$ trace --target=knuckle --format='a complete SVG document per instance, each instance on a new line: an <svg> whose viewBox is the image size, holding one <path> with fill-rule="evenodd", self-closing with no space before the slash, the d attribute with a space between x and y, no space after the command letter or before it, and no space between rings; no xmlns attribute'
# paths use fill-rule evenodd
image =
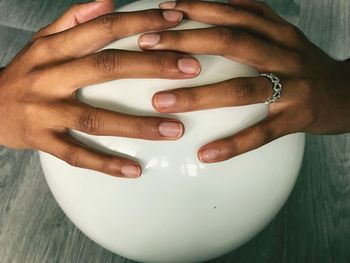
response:
<svg viewBox="0 0 350 263"><path fill-rule="evenodd" d="M122 162L119 158L105 155L106 156L100 157L99 158L99 163L98 167L101 172L108 174L115 174L117 169L121 170Z"/></svg>
<svg viewBox="0 0 350 263"><path fill-rule="evenodd" d="M265 78L259 78L258 76L258 85L259 91L256 91L256 96L263 100L266 100L271 98L274 92L273 87L273 85L269 79Z"/></svg>
<svg viewBox="0 0 350 263"><path fill-rule="evenodd" d="M153 130L148 127L150 127L149 118L141 118L137 119L135 124L133 128L136 136L140 138L146 138L150 137L154 138L156 133L154 128L154 130ZM156 125L152 125L153 127Z"/></svg>
<svg viewBox="0 0 350 263"><path fill-rule="evenodd" d="M303 114L303 118L305 122L304 127L305 130L312 126L317 122L318 118L317 114L313 107L310 105L305 108L304 107Z"/></svg>
<svg viewBox="0 0 350 263"><path fill-rule="evenodd" d="M199 98L197 94L191 89L185 88L179 90L179 96L178 94L179 99L182 103L180 104L183 104L183 110L190 111L196 109L199 105Z"/></svg>
<svg viewBox="0 0 350 263"><path fill-rule="evenodd" d="M35 134L33 130L30 126L31 125L25 125L23 129L22 128L21 138L24 143L29 146L35 146L37 142L37 136L35 136Z"/></svg>
<svg viewBox="0 0 350 263"><path fill-rule="evenodd" d="M25 80L26 86L26 94L30 93L34 93L39 92L37 93L43 94L43 92L42 88L45 83L50 83L47 81L49 81L48 77L47 70L43 69L44 70L39 70L38 68L34 68L26 75Z"/></svg>
<svg viewBox="0 0 350 263"><path fill-rule="evenodd" d="M150 117L143 117L138 119L134 127L135 132L137 137L146 139L151 140L157 140L161 137L160 133L159 128L161 124L164 120L160 118L154 117L148 116Z"/></svg>
<svg viewBox="0 0 350 263"><path fill-rule="evenodd" d="M98 111L99 110L91 108L93 109L88 109L83 111L78 118L78 125L77 125L81 131L91 134L97 134L102 130L100 118L98 112Z"/></svg>
<svg viewBox="0 0 350 263"><path fill-rule="evenodd" d="M169 55L159 55L154 57L154 65L158 72L162 75L169 73L174 67L174 57Z"/></svg>
<svg viewBox="0 0 350 263"><path fill-rule="evenodd" d="M114 14L108 14L100 16L95 19L95 22L97 26L103 33L112 34L116 31L119 27L121 23L121 15L116 13L112 13Z"/></svg>
<svg viewBox="0 0 350 263"><path fill-rule="evenodd" d="M164 20L161 12L163 11L156 9L145 10L145 15L143 18L143 25L144 25L148 28L152 27L153 28L162 28L164 24Z"/></svg>
<svg viewBox="0 0 350 263"><path fill-rule="evenodd" d="M220 14L222 14L223 17L231 17L231 19L232 19L230 24L240 23L238 22L240 21L247 21L247 19L250 19L247 16L249 13L238 7L233 5L222 5L220 9L218 10Z"/></svg>
<svg viewBox="0 0 350 263"><path fill-rule="evenodd" d="M181 32L179 31L169 31L163 34L168 34L169 38L171 42L171 44L175 45L179 45L182 41L183 40L183 36ZM167 35L163 35L165 36Z"/></svg>
<svg viewBox="0 0 350 263"><path fill-rule="evenodd" d="M230 83L232 84L228 86L226 96L231 102L239 102L240 99L246 99L251 97L254 96L255 92L255 84L252 80L248 79L239 78Z"/></svg>
<svg viewBox="0 0 350 263"><path fill-rule="evenodd" d="M45 55L48 48L48 42L46 37L40 37L33 40L33 41L29 43L26 49L28 55L32 58L36 58L41 57Z"/></svg>
<svg viewBox="0 0 350 263"><path fill-rule="evenodd" d="M241 15L241 11L237 6L233 5L222 5L222 7L220 11L220 13L224 16L231 16L233 13L236 17L236 15Z"/></svg>
<svg viewBox="0 0 350 263"><path fill-rule="evenodd" d="M103 50L94 55L92 61L92 65L96 72L100 73L105 74L111 73L119 71L122 63L122 55L112 50Z"/></svg>
<svg viewBox="0 0 350 263"><path fill-rule="evenodd" d="M228 145L227 146L226 148L228 152L227 153L228 156L231 157L238 155L241 150L241 146L240 139L235 137L236 136L231 136L225 139L224 140L224 145Z"/></svg>
<svg viewBox="0 0 350 263"><path fill-rule="evenodd" d="M72 166L77 167L78 167L80 163L79 159L80 155L78 150L75 148L71 146L70 147L66 147L68 148L64 151L62 159L67 163Z"/></svg>
<svg viewBox="0 0 350 263"><path fill-rule="evenodd" d="M290 40L294 41L298 41L302 35L301 30L296 26L292 24L288 23L283 23L279 26L281 26L281 33L284 35L288 36Z"/></svg>
<svg viewBox="0 0 350 263"><path fill-rule="evenodd" d="M177 111L182 111L186 112L187 111L191 111L199 108L200 106L200 95L197 91L196 93L196 88L178 88L172 91L173 93L176 97L177 102L176 107Z"/></svg>
<svg viewBox="0 0 350 263"><path fill-rule="evenodd" d="M39 143L38 139L38 135L32 127L29 126L31 125L26 125L23 130L22 133L21 137L20 137L25 144L33 148L37 148L37 146Z"/></svg>
<svg viewBox="0 0 350 263"><path fill-rule="evenodd" d="M253 143L258 147L262 146L267 143L273 140L274 136L273 131L270 129L266 127L257 127L252 129L252 134L251 138Z"/></svg>
<svg viewBox="0 0 350 263"><path fill-rule="evenodd" d="M224 26L219 26L221 27L217 27L216 32L216 36L215 36L218 41L224 45L224 47L230 46L232 43L233 42L237 42L241 40L242 36L242 31L238 29L228 27Z"/></svg>
<svg viewBox="0 0 350 263"><path fill-rule="evenodd" d="M293 70L297 73L300 74L304 72L304 68L306 63L306 59L305 56L301 53L297 51L290 51L290 53L288 55L289 60L288 67Z"/></svg>
<svg viewBox="0 0 350 263"><path fill-rule="evenodd" d="M306 95L307 98L311 99L313 94L312 93L313 81L312 83L311 79L305 78L300 80L299 79L299 83L298 85L300 86L302 91L304 95Z"/></svg>

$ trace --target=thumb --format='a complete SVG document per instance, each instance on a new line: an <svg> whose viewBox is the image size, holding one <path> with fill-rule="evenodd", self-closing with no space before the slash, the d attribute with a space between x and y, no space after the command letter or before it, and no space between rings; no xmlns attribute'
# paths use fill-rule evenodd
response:
<svg viewBox="0 0 350 263"><path fill-rule="evenodd" d="M97 17L114 11L114 4L113 0L95 0L97 1L87 3L77 4L72 5L69 9L64 12L63 15L49 25L41 29L34 35L34 39L38 38L63 31L93 19Z"/></svg>

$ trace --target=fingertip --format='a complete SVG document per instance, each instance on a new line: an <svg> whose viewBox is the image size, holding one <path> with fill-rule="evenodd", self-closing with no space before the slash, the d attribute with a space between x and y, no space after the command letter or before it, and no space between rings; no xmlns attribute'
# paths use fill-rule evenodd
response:
<svg viewBox="0 0 350 263"><path fill-rule="evenodd" d="M163 13L162 14L164 19L169 22L175 23L179 23L183 18L183 12L176 10L165 10L161 12Z"/></svg>
<svg viewBox="0 0 350 263"><path fill-rule="evenodd" d="M89 2L84 4L80 4L79 8L77 9L75 14L74 15L75 19L78 25L79 24L84 23L97 17L111 12L114 10L114 3L111 1L95 1L93 2Z"/></svg>
<svg viewBox="0 0 350 263"><path fill-rule="evenodd" d="M201 70L201 66L200 62L196 59L192 57L188 58L189 57L185 57L179 59L177 64L180 71L186 74L194 75L196 76L200 74Z"/></svg>
<svg viewBox="0 0 350 263"><path fill-rule="evenodd" d="M95 0L95 2L103 2L106 6L107 7L111 10L114 11L114 10L116 6L114 0Z"/></svg>
<svg viewBox="0 0 350 263"><path fill-rule="evenodd" d="M163 137L170 140L176 140L182 137L184 133L184 126L181 122L177 120L170 119L162 122L158 125L159 134Z"/></svg>
<svg viewBox="0 0 350 263"><path fill-rule="evenodd" d="M159 8L164 9L171 9L175 8L176 5L176 1L166 1L164 2L163 2L159 4Z"/></svg>
<svg viewBox="0 0 350 263"><path fill-rule="evenodd" d="M145 33L147 34L143 34L139 37L138 42L139 46L144 49L155 47L160 41L160 35L157 33Z"/></svg>
<svg viewBox="0 0 350 263"><path fill-rule="evenodd" d="M219 153L218 149L210 148L201 148L198 152L198 157L201 162L206 163L210 163L215 162L219 155Z"/></svg>
<svg viewBox="0 0 350 263"><path fill-rule="evenodd" d="M140 166L136 164L126 164L121 167L120 171L125 177L130 178L137 178L141 176L141 171L142 173Z"/></svg>
<svg viewBox="0 0 350 263"><path fill-rule="evenodd" d="M160 111L169 111L169 109L175 106L176 102L177 99L175 94L169 91L161 91L163 92L158 92L153 95L152 100L152 104L155 110Z"/></svg>

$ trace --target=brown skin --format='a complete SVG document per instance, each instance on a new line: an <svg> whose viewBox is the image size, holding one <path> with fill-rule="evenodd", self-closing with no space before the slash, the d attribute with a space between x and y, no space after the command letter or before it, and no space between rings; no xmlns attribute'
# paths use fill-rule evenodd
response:
<svg viewBox="0 0 350 263"><path fill-rule="evenodd" d="M267 118L256 124L230 136L209 143L201 147L198 152L199 159L203 162L219 162L260 147L282 136L297 132L304 132L316 134L335 134L346 133L350 131L350 63L335 60L327 55L305 37L302 32L279 16L269 7L263 3L250 0L231 0L228 4L199 1L172 1L163 3L159 6L164 9L178 10L184 12L185 18L216 25L214 28L187 30L167 31L142 35L139 40L139 46L146 50L169 50L194 54L208 54L219 55L255 67L260 73L272 72L280 78L283 85L282 97L275 103L270 104ZM270 98L272 94L271 82L267 79L262 77L247 77L245 78L236 78L219 83L189 88L183 87L169 91L156 93L153 97L153 106L158 112L167 113L184 112L207 109L261 103ZM161 105L162 97L167 99L166 107ZM170 106L168 98L173 98L174 103Z"/></svg>
<svg viewBox="0 0 350 263"><path fill-rule="evenodd" d="M321 134L345 133L350 131L350 92L348 87L350 72L349 64L332 59L306 39L299 30L285 21L266 5L250 0L236 0L226 4L191 1L178 1L175 8L179 11L164 14L162 10L151 10L118 14L108 14L114 8L111 0L75 5L53 23L37 32L30 43L20 52L6 68L0 71L0 114L3 118L0 127L0 145L23 149L38 149L54 155L72 165L122 177L138 177L142 170L136 161L100 153L85 147L68 134L69 129L75 129L89 134L119 136L156 140L176 140L183 135L183 125L177 120L152 117L133 116L90 107L75 99L75 92L81 87L119 78L192 78L198 75L200 66L197 60L186 61L187 68L180 67L188 55L172 51L201 54L217 54L252 66L261 72L273 72L280 77L283 84L283 94L277 103L269 105L269 116L261 122L236 134L205 145L199 151L199 158L204 162L215 162L225 160L261 146L284 135L300 131ZM177 100L174 106L161 108L159 103L160 93L155 94L152 101L155 109L161 113L178 112L242 105L262 102L271 97L271 84L266 78L256 77L252 78L237 78L220 83L191 88L181 88L171 91ZM96 51L117 39L143 32L162 30L176 26L181 20L183 13L190 19L217 25L213 28L159 33L160 43L152 48L141 37L140 47L154 52L135 52L115 50ZM172 136L164 136L163 122L168 123L169 131ZM160 6L170 10L169 4ZM207 149L213 149L207 154L202 154ZM215 158L206 159L211 155Z"/></svg>
<svg viewBox="0 0 350 263"><path fill-rule="evenodd" d="M11 148L36 149L52 154L74 166L95 170L115 176L138 177L142 171L139 164L135 161L94 151L83 146L69 134L69 128L96 135L120 136L153 140L176 140L183 135L183 126L178 120L164 118L135 116L94 108L75 99L75 92L81 87L119 78L163 78L180 79L193 78L199 73L200 67L199 62L190 56L173 52L137 52L114 50L97 51L117 39L143 32L159 30L176 26L182 18L183 12L155 9L136 12L107 14L114 10L113 1L107 0L84 4L74 5L61 17L50 25L40 30L6 68L0 71L0 114L2 118L0 129L0 144Z"/></svg>

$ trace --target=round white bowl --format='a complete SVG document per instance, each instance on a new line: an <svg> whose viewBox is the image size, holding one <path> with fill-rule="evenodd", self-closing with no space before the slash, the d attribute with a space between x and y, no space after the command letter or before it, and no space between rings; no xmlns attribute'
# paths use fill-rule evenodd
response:
<svg viewBox="0 0 350 263"><path fill-rule="evenodd" d="M184 123L186 130L185 135L177 141L156 141L104 136L94 136L72 131L73 135L83 142L95 148L109 153L126 155L140 161L144 172L138 180L117 178L96 172L72 167L60 160L46 153L40 152L41 163L49 186L55 198L65 213L78 228L98 244L120 255L142 262L199 262L211 259L229 252L249 240L271 221L285 202L293 187L300 168L304 149L304 134L295 134L283 137L258 149L223 162L210 164L201 163L197 158L197 151L200 146L215 139L232 134L263 119L267 113L267 106L263 104L207 110L187 113L161 115L154 110L151 103L151 97L158 90L193 86L216 82L239 76L254 76L258 74L253 68L216 56L199 55L195 57L202 63L202 72L198 77L188 80L142 79L127 79L114 81L84 88L79 95L82 100L92 105L116 111L144 115L167 116L176 117ZM138 35L117 41L106 48L139 50L137 43ZM140 1L123 7L118 11L128 11L141 9L156 8L161 1ZM208 25L184 20L177 29L204 27Z"/></svg>

